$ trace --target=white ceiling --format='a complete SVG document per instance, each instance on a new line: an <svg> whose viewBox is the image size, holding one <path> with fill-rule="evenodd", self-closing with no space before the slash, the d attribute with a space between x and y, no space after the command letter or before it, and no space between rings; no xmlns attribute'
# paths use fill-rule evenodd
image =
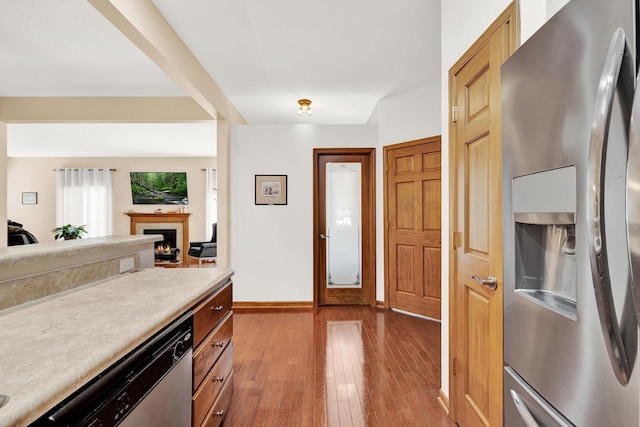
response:
<svg viewBox="0 0 640 427"><path fill-rule="evenodd" d="M363 124L367 122L380 99L440 80L440 0L324 0L320 2L293 0L151 0L240 112L250 124L266 123ZM185 92L167 76L85 0L0 0L0 96L185 96ZM175 146L175 139L160 126L145 126L151 140ZM300 118L295 113L298 98L311 98L314 115L309 118ZM10 125L10 134L27 134L26 125L18 132ZM103 140L110 127L100 128ZM35 128L31 133L35 139L41 137ZM86 135L87 128L77 133Z"/></svg>
<svg viewBox="0 0 640 427"><path fill-rule="evenodd" d="M86 0L0 0L0 96L184 96L185 92L171 80L149 59L145 56Z"/></svg>
<svg viewBox="0 0 640 427"><path fill-rule="evenodd" d="M320 1L280 0L186 0L152 0L156 6L249 123L300 123L300 118L295 113L298 98L312 99L313 116L302 121L318 124L366 124L378 100L389 95L420 87L440 77L440 0L324 0Z"/></svg>

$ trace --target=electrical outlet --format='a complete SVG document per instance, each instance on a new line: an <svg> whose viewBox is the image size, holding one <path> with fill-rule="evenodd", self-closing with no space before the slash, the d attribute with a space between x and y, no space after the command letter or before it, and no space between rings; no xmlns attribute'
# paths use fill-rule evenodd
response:
<svg viewBox="0 0 640 427"><path fill-rule="evenodd" d="M120 273L131 271L134 269L134 259L132 256L131 258L121 259L120 262L120 267L119 269Z"/></svg>

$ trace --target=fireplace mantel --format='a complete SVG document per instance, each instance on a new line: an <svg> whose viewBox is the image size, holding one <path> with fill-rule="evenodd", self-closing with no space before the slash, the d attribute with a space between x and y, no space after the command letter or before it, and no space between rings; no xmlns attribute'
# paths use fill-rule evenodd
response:
<svg viewBox="0 0 640 427"><path fill-rule="evenodd" d="M143 224L172 224L181 228L182 233L182 245L179 256L181 261L178 265L183 267L187 267L188 263L187 253L189 248L189 217L192 213L175 213L171 212L154 213L132 212L125 212L130 218L130 234L133 235L143 234ZM156 263L157 267L163 265L168 263Z"/></svg>

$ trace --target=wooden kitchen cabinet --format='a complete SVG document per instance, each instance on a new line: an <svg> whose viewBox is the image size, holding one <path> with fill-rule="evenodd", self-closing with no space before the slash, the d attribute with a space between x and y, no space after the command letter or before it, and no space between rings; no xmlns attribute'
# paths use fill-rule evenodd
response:
<svg viewBox="0 0 640 427"><path fill-rule="evenodd" d="M223 422L225 410L227 411L231 404L233 385L233 371L229 379L225 383L216 401L205 418L205 421L202 425L202 427L218 427Z"/></svg>
<svg viewBox="0 0 640 427"><path fill-rule="evenodd" d="M205 338L201 345L196 348L193 357L193 391L195 392L197 388L209 372L220 356L232 340L233 332L233 315L229 311L226 316L221 320L219 325Z"/></svg>
<svg viewBox="0 0 640 427"><path fill-rule="evenodd" d="M194 309L194 345L197 346L216 326L223 317L231 310L232 300L232 285L230 281L213 294L207 298Z"/></svg>
<svg viewBox="0 0 640 427"><path fill-rule="evenodd" d="M232 303L232 282L228 281L225 285L208 297L194 308L193 392L192 399L192 427L211 426L217 426L223 423L231 403L233 391L233 313L231 309Z"/></svg>

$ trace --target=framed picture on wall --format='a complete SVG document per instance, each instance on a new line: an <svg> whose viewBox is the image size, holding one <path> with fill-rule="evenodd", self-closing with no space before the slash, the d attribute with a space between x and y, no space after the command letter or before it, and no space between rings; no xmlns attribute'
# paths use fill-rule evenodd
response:
<svg viewBox="0 0 640 427"><path fill-rule="evenodd" d="M37 192L23 192L22 195L22 204L37 204Z"/></svg>
<svg viewBox="0 0 640 427"><path fill-rule="evenodd" d="M287 205L287 175L255 175L255 205Z"/></svg>

